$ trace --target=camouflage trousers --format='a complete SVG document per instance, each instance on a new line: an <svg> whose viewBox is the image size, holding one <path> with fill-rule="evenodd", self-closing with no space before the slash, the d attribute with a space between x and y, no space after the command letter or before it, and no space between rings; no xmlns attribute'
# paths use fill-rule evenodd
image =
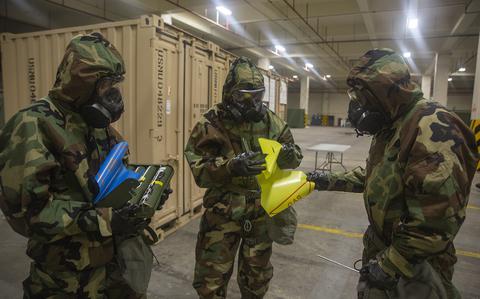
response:
<svg viewBox="0 0 480 299"><path fill-rule="evenodd" d="M258 204L245 204L243 197L227 196L226 201L217 203L212 207L206 209L201 220L196 247L196 261L193 285L200 298L227 298L227 286L233 271L235 257L238 249L238 266L237 281L243 298L263 298L268 289L270 280L273 276L273 267L270 262L272 251L272 242L268 236L265 220L265 211Z"/></svg>
<svg viewBox="0 0 480 299"><path fill-rule="evenodd" d="M33 299L69 299L67 298L77 299L118 298L123 299L146 298L145 295L135 293L122 279L118 267L116 263L111 263L105 266L77 272L72 271L66 272L51 271L42 265L32 262L31 264L29 277L23 282L24 298Z"/></svg>
<svg viewBox="0 0 480 299"><path fill-rule="evenodd" d="M366 287L359 281L358 294L358 299L456 299L462 298L452 282L454 265L457 261L453 244L451 244L445 253L431 258L414 266L414 277L410 279L400 278L396 288L387 292L382 290ZM365 233L363 240L364 248L362 259L363 264L367 263L383 250L385 249L385 245L378 238L370 226Z"/></svg>

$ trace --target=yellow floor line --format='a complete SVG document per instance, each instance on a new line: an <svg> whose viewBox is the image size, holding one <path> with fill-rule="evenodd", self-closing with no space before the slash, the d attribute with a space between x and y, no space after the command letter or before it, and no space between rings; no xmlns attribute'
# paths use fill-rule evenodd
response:
<svg viewBox="0 0 480 299"><path fill-rule="evenodd" d="M359 233L344 231L345 230L331 228L320 226L304 224L298 224L298 227L304 229L322 232L332 234L339 235L350 238L361 238L363 237L363 233ZM456 249L457 255L475 258L480 259L480 252L475 252Z"/></svg>
<svg viewBox="0 0 480 299"><path fill-rule="evenodd" d="M475 205L471 204L469 204L468 207L469 209L480 210L480 206Z"/></svg>
<svg viewBox="0 0 480 299"><path fill-rule="evenodd" d="M475 252L460 250L458 249L456 250L457 254L458 255L480 259L480 254L479 252Z"/></svg>
<svg viewBox="0 0 480 299"><path fill-rule="evenodd" d="M351 238L362 238L364 233L360 233L348 232L340 229L336 229L319 226L303 224L298 224L298 227L310 230L318 231L333 234L340 235Z"/></svg>

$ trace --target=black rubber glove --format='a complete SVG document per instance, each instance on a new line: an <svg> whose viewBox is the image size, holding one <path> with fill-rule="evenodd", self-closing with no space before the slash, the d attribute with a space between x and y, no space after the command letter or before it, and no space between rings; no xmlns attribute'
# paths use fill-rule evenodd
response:
<svg viewBox="0 0 480 299"><path fill-rule="evenodd" d="M284 143L286 144L282 144L282 147L277 160L280 161L289 161L293 159L295 159L295 155L296 149L295 144L291 143Z"/></svg>
<svg viewBox="0 0 480 299"><path fill-rule="evenodd" d="M227 167L232 176L252 176L260 174L264 170L266 169L264 165L265 163L265 157L259 152L253 152L249 151L249 152L242 153L238 155L233 158L228 162Z"/></svg>
<svg viewBox="0 0 480 299"><path fill-rule="evenodd" d="M113 209L112 213L111 226L113 235L135 235L144 230L148 225L151 219L137 218L132 216L136 214L135 213L136 205L132 205L128 203L125 206L119 209Z"/></svg>
<svg viewBox="0 0 480 299"><path fill-rule="evenodd" d="M391 290L395 288L398 282L398 279L391 276L384 271L380 266L376 260L372 260L362 267L360 271L360 281L364 281L368 287L376 288L382 290Z"/></svg>
<svg viewBox="0 0 480 299"><path fill-rule="evenodd" d="M327 190L329 186L329 179L328 175L324 172L318 172L314 171L307 174L307 180L315 183L315 190L320 191Z"/></svg>

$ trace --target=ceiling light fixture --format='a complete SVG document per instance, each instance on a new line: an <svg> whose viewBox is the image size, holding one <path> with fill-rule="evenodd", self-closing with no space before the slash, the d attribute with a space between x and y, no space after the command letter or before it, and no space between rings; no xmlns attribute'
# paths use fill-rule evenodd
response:
<svg viewBox="0 0 480 299"><path fill-rule="evenodd" d="M326 77L327 78L331 78L331 75L327 74Z"/></svg>
<svg viewBox="0 0 480 299"><path fill-rule="evenodd" d="M464 67L460 67L458 70L458 72L465 72L466 70L466 68Z"/></svg>
<svg viewBox="0 0 480 299"><path fill-rule="evenodd" d="M270 70L274 69L274 66L273 65L269 65L268 68Z"/></svg>
<svg viewBox="0 0 480 299"><path fill-rule="evenodd" d="M448 82L451 82L453 80L450 76L448 79Z"/></svg>
<svg viewBox="0 0 480 299"><path fill-rule="evenodd" d="M232 11L224 6L218 6L217 5L216 10L224 15L228 16L232 15Z"/></svg>
<svg viewBox="0 0 480 299"><path fill-rule="evenodd" d="M404 58L410 58L411 56L411 52L404 52L403 55Z"/></svg>
<svg viewBox="0 0 480 299"><path fill-rule="evenodd" d="M298 79L298 75L293 75L293 77L292 75L293 79Z"/></svg>
<svg viewBox="0 0 480 299"><path fill-rule="evenodd" d="M418 24L419 24L418 18L408 18L407 21L407 28L409 29L413 29L411 30L418 28Z"/></svg>

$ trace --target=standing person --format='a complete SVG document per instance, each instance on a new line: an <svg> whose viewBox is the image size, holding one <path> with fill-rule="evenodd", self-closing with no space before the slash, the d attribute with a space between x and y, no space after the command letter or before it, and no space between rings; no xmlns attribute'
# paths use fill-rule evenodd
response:
<svg viewBox="0 0 480 299"><path fill-rule="evenodd" d="M98 191L94 177L107 154L122 137L109 125L119 119L123 111L123 100L117 85L122 81L125 70L123 59L113 45L97 33L75 36L68 45L63 59L58 69L55 82L47 97L37 100L30 106L18 112L7 122L0 135L0 206L12 228L28 238L27 254L32 260L29 277L23 282L24 298L137 298L143 295L136 293L122 280L119 265L115 259L116 255L113 237L125 236L137 232L148 224L141 221L134 221L127 217L128 207L118 210L110 208L94 208L93 199Z"/></svg>
<svg viewBox="0 0 480 299"><path fill-rule="evenodd" d="M366 53L348 75L350 103L348 114L350 121L359 133L373 136L365 171L358 169L344 173L325 174L316 172L310 174L309 179L316 183L316 190L327 190L363 192L366 210L370 224L363 237L364 249L362 259L363 264L357 289L359 298L461 298L452 281L454 266L457 260L453 241L465 219L465 212L478 157L473 134L460 118L438 103L425 100L418 86L411 81L408 68L402 57L389 49L374 49Z"/></svg>
<svg viewBox="0 0 480 299"><path fill-rule="evenodd" d="M260 190L255 178L264 168L265 161L258 142L259 137L274 139L283 144L278 163L281 168L297 168L301 161L302 155L286 123L264 106L262 100L265 90L263 76L251 61L242 57L232 63L224 85L222 102L210 109L196 125L193 130L185 150L185 154L196 182L201 187L208 188L204 197L203 205L206 209L201 220L196 247L196 261L193 285L200 298L225 298L227 293L227 285L233 270L233 265L236 254L239 248L238 274L237 279L243 298L262 298L266 293L273 274L273 268L270 262L272 250L272 235L269 228L270 224L282 226L282 221L271 222L260 204ZM285 226L296 225L293 210L289 210L291 217L286 217ZM288 237L293 238L293 229Z"/></svg>

